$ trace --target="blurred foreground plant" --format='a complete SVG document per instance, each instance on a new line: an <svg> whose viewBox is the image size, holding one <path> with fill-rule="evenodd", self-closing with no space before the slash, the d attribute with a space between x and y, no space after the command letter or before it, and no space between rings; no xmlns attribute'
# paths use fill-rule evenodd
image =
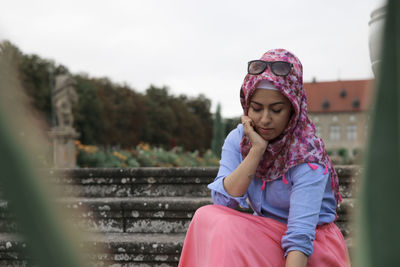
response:
<svg viewBox="0 0 400 267"><path fill-rule="evenodd" d="M400 181L399 177L400 171L400 43L400 1L389 0L387 6L387 14L383 38L382 53L382 59L379 70L372 121L370 129L364 176L362 180L362 185L360 199L360 213L358 217L359 231L357 249L356 266L364 267L377 266L400 266L400 259L398 253L398 244L400 237L400 230L399 226L400 216L398 207L400 200Z"/></svg>
<svg viewBox="0 0 400 267"><path fill-rule="evenodd" d="M9 203L10 209L21 229L24 241L28 244L27 248L31 255L27 258L36 260L34 262L28 261L29 267L39 262L39 266L46 267L61 266L65 267L78 266L86 266L81 259L77 249L79 245L78 235L74 235L65 224L59 210L55 209L50 197L49 187L45 186L45 181L42 173L40 173L37 166L44 166L38 161L43 159L41 155L46 155L44 138L43 133L39 131L37 122L27 104L28 102L21 90L16 66L20 57L20 51L7 42L2 42L0 46L0 153L1 186L2 194Z"/></svg>

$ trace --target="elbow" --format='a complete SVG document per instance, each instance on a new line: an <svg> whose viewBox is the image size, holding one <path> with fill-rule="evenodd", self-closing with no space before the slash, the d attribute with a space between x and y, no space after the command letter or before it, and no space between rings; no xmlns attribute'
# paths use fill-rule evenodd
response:
<svg viewBox="0 0 400 267"><path fill-rule="evenodd" d="M300 251L306 255L308 258L313 252L313 246L314 234L302 233L287 233L286 235L282 237L282 248L285 252L285 258L289 252L295 250Z"/></svg>
<svg viewBox="0 0 400 267"><path fill-rule="evenodd" d="M238 203L237 201L222 194L213 190L211 194L213 203L217 205L220 205L235 209L238 205Z"/></svg>

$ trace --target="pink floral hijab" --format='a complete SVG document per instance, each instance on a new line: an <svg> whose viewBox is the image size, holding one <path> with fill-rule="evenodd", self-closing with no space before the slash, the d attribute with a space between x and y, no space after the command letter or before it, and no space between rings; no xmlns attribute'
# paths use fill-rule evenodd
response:
<svg viewBox="0 0 400 267"><path fill-rule="evenodd" d="M330 172L332 183L332 188L335 193L335 197L337 201L341 201L341 197L339 191L338 176L326 152L323 141L315 135L315 127L307 115L307 103L305 91L303 87L302 72L302 64L296 56L287 50L281 49L273 49L266 52L261 58L261 60L268 61L285 61L294 64L288 76L276 76L271 72L269 67L262 73L258 75L253 75L247 74L242 85L240 93L241 104L245 115L247 116L250 104L250 100L256 89L259 82L266 80L270 82L285 96L290 100L293 108L293 113L286 128L281 135L270 142L257 168L255 176L263 181L263 190L265 187L265 183L282 177L283 182L286 183L285 174L290 168L302 163L307 163L313 170L318 167L311 163L317 163L325 166L325 173ZM244 134L241 143L241 153L244 159L249 152L251 145L249 138Z"/></svg>

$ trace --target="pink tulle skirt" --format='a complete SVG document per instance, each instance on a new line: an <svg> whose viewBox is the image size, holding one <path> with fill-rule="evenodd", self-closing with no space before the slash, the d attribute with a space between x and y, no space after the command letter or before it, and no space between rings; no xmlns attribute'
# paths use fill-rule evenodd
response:
<svg viewBox="0 0 400 267"><path fill-rule="evenodd" d="M240 267L249 266L276 267L285 266L284 252L281 246L281 239L286 231L286 224L267 218L244 213L219 205L209 205L199 208L196 212L189 227L185 240L179 263L179 267L210 267L214 266L221 267ZM317 227L314 243L314 253L309 257L307 266L311 267L335 267L350 266L347 247L339 228L333 223Z"/></svg>

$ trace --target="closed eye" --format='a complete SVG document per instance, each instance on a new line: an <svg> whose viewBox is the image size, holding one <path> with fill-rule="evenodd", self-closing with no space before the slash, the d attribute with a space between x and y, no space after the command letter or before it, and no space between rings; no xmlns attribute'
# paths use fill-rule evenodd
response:
<svg viewBox="0 0 400 267"><path fill-rule="evenodd" d="M263 109L252 105L251 107L254 112L259 112Z"/></svg>

